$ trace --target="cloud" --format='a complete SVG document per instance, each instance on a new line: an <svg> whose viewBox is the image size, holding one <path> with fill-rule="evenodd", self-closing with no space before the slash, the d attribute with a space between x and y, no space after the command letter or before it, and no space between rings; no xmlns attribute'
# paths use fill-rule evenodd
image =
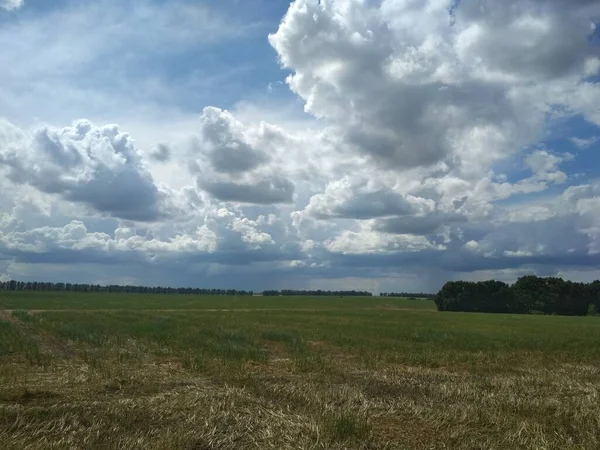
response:
<svg viewBox="0 0 600 450"><path fill-rule="evenodd" d="M206 146L205 151L212 167L216 172L233 174L252 170L269 161L269 156L263 150L253 147L244 135L243 125L237 121L229 112L208 106L203 112L201 119L202 127L202 140L201 146Z"/></svg>
<svg viewBox="0 0 600 450"><path fill-rule="evenodd" d="M190 272L190 267L207 267L213 264L226 266L257 263L271 263L282 260L295 259L300 256L293 246L280 244L287 239L286 232L275 216L265 217L260 215L256 220L248 219L240 210L221 207L207 207L204 211L204 217L197 217L194 221L177 224L170 222L155 224L115 222L106 232L93 230L81 220L74 220L57 226L27 226L13 215L0 213L0 261L5 260L31 264L72 264L77 263L115 265L125 265L132 268L139 267L155 268L162 267L169 271L180 270Z"/></svg>
<svg viewBox="0 0 600 450"><path fill-rule="evenodd" d="M597 48L589 43L591 18L597 16L600 7L590 2L573 4L561 1L517 2L463 2L453 10L453 26L449 18L447 2L427 1L421 3L389 1L371 3L363 2L297 0L290 7L277 32L268 37L279 55L282 66L292 72L286 83L305 101L305 110L330 124L332 133L340 136L345 144L386 167L404 168L430 165L442 160L477 172L494 161L516 152L541 137L549 104L560 102L573 109L586 110L569 96L585 82L584 69L599 56ZM594 90L592 98L600 98Z"/></svg>
<svg viewBox="0 0 600 450"><path fill-rule="evenodd" d="M80 120L65 128L43 127L28 134L7 123L0 123L0 166L7 168L9 179L16 183L30 185L45 193L59 195L65 200L82 203L100 212L124 219L147 221L153 221L173 212L168 189L157 186L144 164L140 153L129 135L120 131L117 125L96 126L85 120Z"/></svg>
<svg viewBox="0 0 600 450"><path fill-rule="evenodd" d="M466 22L467 27L461 37L461 52L481 58L475 65L491 77L544 80L554 79L581 72L587 62L597 54L594 49L585 45L590 34L591 16L599 9L591 1L575 2L558 1L532 2L525 3L514 0L496 4L484 2L482 9L472 2L465 2L458 7L457 22Z"/></svg>
<svg viewBox="0 0 600 450"><path fill-rule="evenodd" d="M284 178L275 176L268 180L262 180L254 182L244 183L220 181L199 181L199 186L208 192L216 198L223 201L256 204L267 204L290 203L293 201L294 189L294 183Z"/></svg>
<svg viewBox="0 0 600 450"><path fill-rule="evenodd" d="M382 219L376 222L375 229L388 233L402 234L425 235L431 234L438 230L443 225L449 225L467 221L466 217L457 213L449 213L445 214L441 212L425 215L412 215L401 217Z"/></svg>
<svg viewBox="0 0 600 450"><path fill-rule="evenodd" d="M395 215L405 215L431 209L435 206L433 201L411 196L406 197L374 179L354 178L347 176L339 180L328 184L324 193L314 195L305 210L307 214L323 219L334 218L368 219L376 217Z"/></svg>
<svg viewBox="0 0 600 450"><path fill-rule="evenodd" d="M216 249L216 235L205 227L201 227L185 236L177 235L167 240L149 239L139 234L133 229L118 227L114 232L114 238L107 233L90 232L82 221L73 220L62 227L51 227L47 226L20 231L0 222L0 253L18 258L18 260L36 263L46 262L57 263L89 262L96 263L120 263L145 261L150 262L158 257L166 257L170 254L211 253Z"/></svg>
<svg viewBox="0 0 600 450"><path fill-rule="evenodd" d="M586 149L591 147L595 144L600 141L600 137L598 136L592 136L594 137L586 138L582 138L572 137L571 140L578 148L582 149Z"/></svg>
<svg viewBox="0 0 600 450"><path fill-rule="evenodd" d="M24 6L25 2L24 0L1 0L0 3L0 9L4 9L8 11L11 11L19 9Z"/></svg>
<svg viewBox="0 0 600 450"><path fill-rule="evenodd" d="M559 156L550 153L544 150L537 150L529 154L525 159L525 164L532 170L534 179L536 180L560 183L566 181L568 175L557 169L560 163L573 159L573 155L566 153Z"/></svg>
<svg viewBox="0 0 600 450"><path fill-rule="evenodd" d="M156 147L150 154L150 157L156 161L161 162L168 162L171 158L171 149L165 144L160 143Z"/></svg>
<svg viewBox="0 0 600 450"><path fill-rule="evenodd" d="M417 252L427 250L436 249L436 246L422 236L400 235L396 236L380 234L365 227L361 231L355 232L346 230L331 240L324 242L324 246L329 252L344 254L357 254L361 255L370 254L386 254Z"/></svg>
<svg viewBox="0 0 600 450"><path fill-rule="evenodd" d="M285 176L280 159L282 153L289 144L289 137L274 126L262 123L258 126L247 126L236 120L230 112L212 107L208 107L203 110L200 120L201 129L197 139L190 149L187 165L191 173L197 175L197 186L219 200L223 201L265 205L292 202L296 185Z"/></svg>

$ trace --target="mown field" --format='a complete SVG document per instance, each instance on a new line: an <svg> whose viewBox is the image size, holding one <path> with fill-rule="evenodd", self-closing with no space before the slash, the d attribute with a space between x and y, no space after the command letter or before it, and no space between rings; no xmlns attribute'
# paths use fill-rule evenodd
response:
<svg viewBox="0 0 600 450"><path fill-rule="evenodd" d="M5 449L491 449L600 449L600 317L527 316L437 312L432 301L385 298L233 297L205 297L122 294L72 294L48 292L0 292L0 448Z"/></svg>

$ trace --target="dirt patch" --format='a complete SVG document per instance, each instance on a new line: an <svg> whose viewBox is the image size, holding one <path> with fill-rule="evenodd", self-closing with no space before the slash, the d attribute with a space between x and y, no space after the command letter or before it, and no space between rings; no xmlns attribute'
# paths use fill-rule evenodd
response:
<svg viewBox="0 0 600 450"><path fill-rule="evenodd" d="M370 420L371 428L374 441L379 442L393 442L402 443L407 448L435 448L432 444L438 440L442 440L440 430L426 421L419 418L407 415L389 416L391 415L383 415Z"/></svg>
<svg viewBox="0 0 600 450"><path fill-rule="evenodd" d="M0 310L0 320L11 323L14 325L18 326L20 325L20 321L19 321L13 316L11 311L7 310Z"/></svg>

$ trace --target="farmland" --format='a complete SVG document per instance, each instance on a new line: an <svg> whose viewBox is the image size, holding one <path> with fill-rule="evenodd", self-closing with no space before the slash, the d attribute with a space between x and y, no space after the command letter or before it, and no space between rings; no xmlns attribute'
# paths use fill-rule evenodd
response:
<svg viewBox="0 0 600 450"><path fill-rule="evenodd" d="M437 312L432 301L391 298L246 297L39 292L1 292L0 297L0 441L5 449L330 449L600 449L600 318Z"/></svg>

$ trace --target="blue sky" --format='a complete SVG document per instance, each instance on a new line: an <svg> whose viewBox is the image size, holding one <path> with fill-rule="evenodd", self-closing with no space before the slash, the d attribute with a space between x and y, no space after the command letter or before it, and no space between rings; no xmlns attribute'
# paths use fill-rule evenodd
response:
<svg viewBox="0 0 600 450"><path fill-rule="evenodd" d="M286 74L280 67L277 56L268 42L267 35L275 30L289 3L255 0L245 2L229 1L146 1L131 3L103 0L94 2L59 1L55 2L27 1L21 10L2 13L3 26L13 42L19 40L23 58L29 52L43 57L45 52L64 52L66 67L52 67L60 75L53 81L62 83L66 80L81 89L124 97L143 96L157 105L180 110L187 113L200 113L206 104L229 109L242 100L272 94L268 86L284 81ZM87 116L94 112L94 106L86 108L82 106L80 114ZM288 90L279 89L276 95L292 100ZM67 56L69 51L85 53L71 59ZM58 24L59 29L50 29L52 20ZM185 86L185 92L179 92L176 85ZM31 115L29 111L23 115L26 121ZM23 83L22 90L30 89ZM44 114L41 120L50 120ZM155 89L157 84L165 90ZM83 43L76 42L81 36Z"/></svg>
<svg viewBox="0 0 600 450"><path fill-rule="evenodd" d="M0 187L0 277L95 282L250 288L340 288L434 291L446 280L496 278L511 281L527 273L552 274L579 279L600 279L600 166L597 155L600 148L600 5L588 0L474 1L428 0L423 2L338 0L158 1L123 2L115 0L79 1L1 0L0 9Z"/></svg>

